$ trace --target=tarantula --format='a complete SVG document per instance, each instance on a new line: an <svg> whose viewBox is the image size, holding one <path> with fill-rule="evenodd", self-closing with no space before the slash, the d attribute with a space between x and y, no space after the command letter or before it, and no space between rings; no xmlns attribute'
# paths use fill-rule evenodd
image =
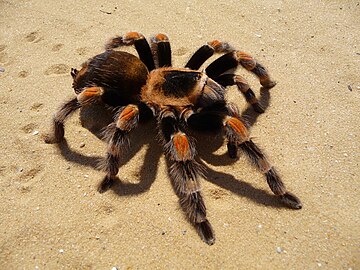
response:
<svg viewBox="0 0 360 270"><path fill-rule="evenodd" d="M268 88L275 86L266 69L249 54L236 50L227 43L216 40L209 42L198 49L183 68L175 68L171 66L171 47L167 36L159 33L151 39L151 46L142 34L135 32L130 32L122 36L111 39L106 46L106 51L92 58L82 66L81 70L72 69L73 87L77 95L62 106L53 118L53 131L44 139L48 143L58 143L64 139L64 121L78 109L84 106L98 102L115 108L116 112L113 122L107 126L104 132L108 145L103 167L106 175L98 188L98 192L103 192L110 188L118 174L120 157L124 149L129 142L128 135L141 121L149 116L156 118L161 145L171 165L169 172L180 200L181 205L190 221L197 229L200 236L210 246L215 240L213 229L206 216L206 208L200 191L199 176L204 176L204 169L196 159L195 141L188 133L187 128L205 130L210 129L223 130L227 141L228 155L235 159L240 148L265 176L270 189L290 208L299 209L303 206L299 199L293 194L287 191L275 168L271 165L260 148L253 142L236 106L226 101L224 95L227 86L236 85L247 101L258 112L264 112L255 95L244 78L230 72L241 66L258 77L262 86ZM113 50L118 47L135 45L139 58L127 52ZM215 53L223 54L203 70L199 71L200 66Z"/></svg>

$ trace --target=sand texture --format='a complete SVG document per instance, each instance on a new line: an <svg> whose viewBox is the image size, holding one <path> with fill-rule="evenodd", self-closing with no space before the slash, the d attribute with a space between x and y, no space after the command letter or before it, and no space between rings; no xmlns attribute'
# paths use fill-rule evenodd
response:
<svg viewBox="0 0 360 270"><path fill-rule="evenodd" d="M0 269L140 269L360 269L360 172L360 124L360 1L272 1L268 0L222 1L86 1L0 0L0 134L1 138L0 179ZM124 156L117 183L112 189L102 194L97 192L97 186L105 174L96 168L98 159L104 156L107 145L93 132L106 124L103 108L94 107L77 113L66 122L66 141L58 145L44 144L43 137L49 130L53 114L65 100L75 96L72 88L71 67L79 68L85 60L103 51L105 42L111 37L136 30L149 37L157 33L166 33L171 39L174 66L182 67L195 50L210 40L219 39L251 54L266 67L278 84L271 91L262 90L257 79L243 69L238 70L249 82L266 109L264 114L256 114L233 86L228 89L227 99L237 104L250 123L253 140L262 147L281 175L288 189L300 197L304 206L300 211L285 208L271 192L263 175L252 166L242 154L236 162L228 158L224 137L199 135L196 143L199 156L207 168L207 177L201 181L209 219L216 233L216 242L212 247L205 244L182 212L168 175L168 165L156 138L157 131L153 122L143 125L131 135L132 150Z"/></svg>

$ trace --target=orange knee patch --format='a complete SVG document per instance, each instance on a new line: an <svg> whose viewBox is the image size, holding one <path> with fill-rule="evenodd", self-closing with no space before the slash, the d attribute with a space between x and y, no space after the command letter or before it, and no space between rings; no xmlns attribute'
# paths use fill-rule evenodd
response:
<svg viewBox="0 0 360 270"><path fill-rule="evenodd" d="M243 123L238 119L234 117L231 117L227 119L226 124L233 130L238 134L239 134L242 140L245 141L249 139L249 133L247 129Z"/></svg>
<svg viewBox="0 0 360 270"><path fill-rule="evenodd" d="M237 53L236 51L236 58L239 62L245 69L250 70L254 69L256 66L256 62L252 56L244 52L242 52L238 51Z"/></svg>
<svg viewBox="0 0 360 270"><path fill-rule="evenodd" d="M124 110L120 113L116 126L122 130L128 130L131 128L131 124L136 117L138 116L139 112L138 107L133 105L129 105L124 108Z"/></svg>
<svg viewBox="0 0 360 270"><path fill-rule="evenodd" d="M103 94L104 90L100 87L91 87L87 88L77 96L79 103L83 105L92 103L95 101Z"/></svg>
<svg viewBox="0 0 360 270"><path fill-rule="evenodd" d="M179 161L185 161L191 159L190 145L187 136L183 133L179 132L174 135L173 134L172 140L175 152L175 159Z"/></svg>
<svg viewBox="0 0 360 270"><path fill-rule="evenodd" d="M207 43L207 44L214 49L215 52L219 53L224 52L224 53L229 51L230 50L232 49L230 48L229 44L222 42L218 40L214 40Z"/></svg>
<svg viewBox="0 0 360 270"><path fill-rule="evenodd" d="M144 38L143 35L139 34L141 33L135 32L129 32L124 35L124 39L128 40L128 41L132 40L134 41L139 39Z"/></svg>
<svg viewBox="0 0 360 270"><path fill-rule="evenodd" d="M214 40L209 42L208 43L209 47L210 46L216 51L220 48L222 47L222 42L218 40Z"/></svg>
<svg viewBox="0 0 360 270"><path fill-rule="evenodd" d="M168 42L169 40L167 36L164 34L161 33L157 34L154 38L156 42Z"/></svg>

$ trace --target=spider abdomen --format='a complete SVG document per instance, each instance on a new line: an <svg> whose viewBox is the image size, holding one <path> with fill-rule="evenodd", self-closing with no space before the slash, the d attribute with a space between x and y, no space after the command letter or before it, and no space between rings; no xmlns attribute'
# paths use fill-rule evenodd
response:
<svg viewBox="0 0 360 270"><path fill-rule="evenodd" d="M90 59L88 62L84 63L82 69L74 75L73 87L76 93L82 92L84 88L96 85L96 86L104 88L104 93L102 96L102 100L107 104L111 106L118 106L138 101L141 88L146 82L148 71L144 63L138 57L126 52L109 50Z"/></svg>

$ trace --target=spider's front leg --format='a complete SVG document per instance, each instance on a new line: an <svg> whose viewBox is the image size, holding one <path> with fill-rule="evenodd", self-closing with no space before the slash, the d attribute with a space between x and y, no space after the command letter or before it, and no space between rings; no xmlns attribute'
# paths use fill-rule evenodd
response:
<svg viewBox="0 0 360 270"><path fill-rule="evenodd" d="M270 188L275 195L279 196L282 202L291 208L296 209L302 209L302 204L299 198L290 192L287 191L284 184L276 170L270 163L261 149L251 140L250 135L246 127L239 117L237 108L233 105L228 104L228 116L225 117L224 121L224 125L226 133L226 137L228 138L228 147L231 146L233 151L237 151L237 147L245 153L249 158L264 175Z"/></svg>
<svg viewBox="0 0 360 270"><path fill-rule="evenodd" d="M172 162L170 169L170 175L174 184L177 193L180 199L180 204L187 215L190 221L197 229L201 237L207 244L212 245L215 241L214 233L211 225L206 217L206 209L200 190L200 184L198 179L198 175L202 175L202 170L201 166L194 158L196 154L195 146L192 138L187 135L184 131L175 112L168 108L161 110L159 117L159 122L160 134L163 141L163 145L168 159Z"/></svg>
<svg viewBox="0 0 360 270"><path fill-rule="evenodd" d="M139 108L137 105L130 104L119 109L119 110L115 117L115 121L107 126L104 132L104 136L108 143L106 157L100 167L105 170L106 174L103 180L98 187L98 191L102 193L109 189L112 185L115 178L118 173L119 169L119 165L120 159L122 153L129 145L128 133L138 125L140 113Z"/></svg>

